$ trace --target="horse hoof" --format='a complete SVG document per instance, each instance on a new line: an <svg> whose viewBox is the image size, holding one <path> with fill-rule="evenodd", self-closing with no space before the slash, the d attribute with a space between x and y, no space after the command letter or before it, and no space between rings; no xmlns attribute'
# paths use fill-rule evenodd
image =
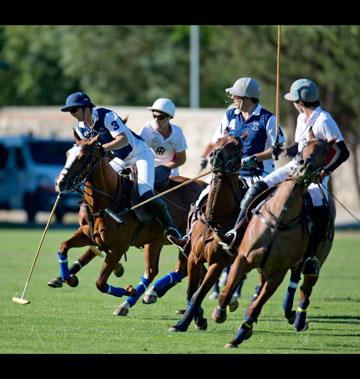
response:
<svg viewBox="0 0 360 379"><path fill-rule="evenodd" d="M287 320L290 325L294 324L296 316L296 312L293 310L289 312L285 312L285 316Z"/></svg>
<svg viewBox="0 0 360 379"><path fill-rule="evenodd" d="M238 346L238 345L231 342L226 344L225 343L224 348L237 348Z"/></svg>
<svg viewBox="0 0 360 379"><path fill-rule="evenodd" d="M212 320L216 322L217 323L221 323L225 322L225 321L227 317L226 310L222 310L218 308L215 308L212 313Z"/></svg>
<svg viewBox="0 0 360 379"><path fill-rule="evenodd" d="M151 295L145 294L142 301L143 304L151 304L156 303L157 299L157 296L153 295Z"/></svg>
<svg viewBox="0 0 360 379"><path fill-rule="evenodd" d="M47 283L49 287L56 288L61 288L63 286L63 282L62 279L56 278L51 280Z"/></svg>
<svg viewBox="0 0 360 379"><path fill-rule="evenodd" d="M169 328L168 331L169 333L180 332L185 332L185 330L178 329L176 326L173 326Z"/></svg>
<svg viewBox="0 0 360 379"><path fill-rule="evenodd" d="M132 285L128 285L125 289L127 291L126 295L128 296L135 297L137 293L136 294L136 290Z"/></svg>
<svg viewBox="0 0 360 379"><path fill-rule="evenodd" d="M302 328L298 326L297 328L296 326L296 331L299 332L306 331L308 328L308 322L305 322Z"/></svg>
<svg viewBox="0 0 360 379"><path fill-rule="evenodd" d="M71 275L65 282L71 287L77 287L79 283L79 281L76 275Z"/></svg>
<svg viewBox="0 0 360 379"><path fill-rule="evenodd" d="M200 320L195 323L195 325L198 331L199 330L207 330L208 325L207 320L208 319L204 318L200 321Z"/></svg>
<svg viewBox="0 0 360 379"><path fill-rule="evenodd" d="M233 296L231 301L228 306L229 307L227 307L230 312L234 312L237 308L238 310L239 304L236 297L234 296Z"/></svg>
<svg viewBox="0 0 360 379"><path fill-rule="evenodd" d="M175 313L179 315L181 315L185 314L186 310L187 309L178 309L178 311L177 309Z"/></svg>
<svg viewBox="0 0 360 379"><path fill-rule="evenodd" d="M114 275L119 278L124 274L124 269L123 265L119 262L116 266L114 270L113 271Z"/></svg>
<svg viewBox="0 0 360 379"><path fill-rule="evenodd" d="M118 316L127 316L129 312L129 307L126 302L122 304L113 312L113 315Z"/></svg>

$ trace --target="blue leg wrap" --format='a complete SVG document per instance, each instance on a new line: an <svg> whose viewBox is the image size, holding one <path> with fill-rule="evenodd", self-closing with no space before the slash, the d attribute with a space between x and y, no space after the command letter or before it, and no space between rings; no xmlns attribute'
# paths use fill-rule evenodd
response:
<svg viewBox="0 0 360 379"><path fill-rule="evenodd" d="M217 280L214 285L213 288L213 292L220 293L219 280Z"/></svg>
<svg viewBox="0 0 360 379"><path fill-rule="evenodd" d="M127 299L127 301L131 307L136 303L139 298L145 291L148 286L149 286L150 282L149 280L142 276L141 275L141 280L138 284L136 288L136 296L129 296Z"/></svg>
<svg viewBox="0 0 360 379"><path fill-rule="evenodd" d="M67 256L62 255L59 251L57 254L58 256L60 272L60 275L63 281L67 280L70 276L70 272L69 272Z"/></svg>
<svg viewBox="0 0 360 379"><path fill-rule="evenodd" d="M241 294L241 290L243 285L246 278L246 275L239 283L234 292L234 294L236 297L240 297Z"/></svg>
<svg viewBox="0 0 360 379"><path fill-rule="evenodd" d="M283 304L283 310L286 312L288 312L292 310L295 292L296 292L297 286L298 283L292 282L290 282L290 284L287 290Z"/></svg>
<svg viewBox="0 0 360 379"><path fill-rule="evenodd" d="M251 337L252 333L252 326L255 321L256 323L256 318L250 317L249 315L245 315L245 319L243 323L237 332L235 338L232 342L238 344Z"/></svg>
<svg viewBox="0 0 360 379"><path fill-rule="evenodd" d="M306 311L308 304L309 306L309 301L306 300L305 302L300 301L299 304L296 314L294 325L297 331L300 331L306 329Z"/></svg>
<svg viewBox="0 0 360 379"><path fill-rule="evenodd" d="M194 304L190 304L185 313L182 319L176 324L176 328L179 330L186 331L191 322L195 315L196 313L197 315L199 311L199 307Z"/></svg>
<svg viewBox="0 0 360 379"><path fill-rule="evenodd" d="M250 325L251 325L255 322L256 322L257 319L253 317L248 315L247 313L245 316L245 322Z"/></svg>
<svg viewBox="0 0 360 379"><path fill-rule="evenodd" d="M104 289L102 292L118 297L121 297L125 295L127 291L123 288L119 287L114 287L110 285L106 284Z"/></svg>
<svg viewBox="0 0 360 379"><path fill-rule="evenodd" d="M167 291L178 283L182 280L180 272L171 272L166 275L155 282L154 287L155 290L158 296L158 297L162 297Z"/></svg>
<svg viewBox="0 0 360 379"><path fill-rule="evenodd" d="M252 326L247 324L248 323L243 323L237 332L234 340L232 341L238 344L242 343L245 340L251 337L252 333Z"/></svg>

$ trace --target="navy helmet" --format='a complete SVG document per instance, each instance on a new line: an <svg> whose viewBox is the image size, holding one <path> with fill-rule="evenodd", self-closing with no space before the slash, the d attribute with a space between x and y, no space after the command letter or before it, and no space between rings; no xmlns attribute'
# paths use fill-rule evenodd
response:
<svg viewBox="0 0 360 379"><path fill-rule="evenodd" d="M76 92L71 94L67 97L65 105L61 108L61 112L66 112L70 111L71 108L82 107L95 107L95 106L92 102L89 96L82 92Z"/></svg>

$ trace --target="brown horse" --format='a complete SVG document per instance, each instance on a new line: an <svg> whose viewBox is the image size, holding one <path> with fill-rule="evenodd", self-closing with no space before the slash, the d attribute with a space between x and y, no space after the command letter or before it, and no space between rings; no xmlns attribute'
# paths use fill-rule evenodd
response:
<svg viewBox="0 0 360 379"><path fill-rule="evenodd" d="M83 222L79 229L67 240L61 243L59 252L60 274L65 283L72 285L77 281L76 275L71 275L67 266L67 256L68 250L74 247L95 246L107 254L96 282L97 287L101 292L120 297L126 295L130 297L126 301L132 307L144 291L158 273L160 251L164 245L169 243L165 237L161 224L154 218L147 222L142 222L133 211L125 213L123 217L126 224L120 224L107 214L106 210L110 208L114 213L131 207L130 196L134 184L132 180L118 175L109 164L109 159L101 156L101 151L96 144L96 139L88 141L81 141L71 150L64 168L58 177L56 185L59 191L67 191L78 187L84 181L84 203L87 209L87 222ZM145 263L145 273L135 291L131 286L124 288L111 286L107 282L111 273L130 246L144 247ZM207 184L203 181L197 180L170 193L164 197L168 204L173 217L181 232L185 232L187 216L191 203L195 202L202 190ZM124 315L128 314L128 307L119 307L114 311L114 315ZM188 179L181 177L174 177L171 186L181 183Z"/></svg>
<svg viewBox="0 0 360 379"><path fill-rule="evenodd" d="M189 305L182 319L174 326L169 329L170 332L186 331L194 317L197 328L203 330L207 329L207 320L203 316L201 305L204 298L220 275L225 266L229 265L235 258L233 254L223 249L221 242L221 237L232 228L237 217L241 199L246 191L247 187L243 181L238 179L238 172L241 165L242 150L243 144L241 139L233 135L229 135L219 139L215 145L210 160L213 174L205 210L193 224L191 236L191 249L188 259L188 281L187 300ZM204 279L200 282L202 265L207 262L208 269Z"/></svg>
<svg viewBox="0 0 360 379"><path fill-rule="evenodd" d="M230 302L232 290L245 275L255 267L260 271L264 280L259 294L249 306L246 313L245 318L235 337L226 347L236 347L243 341L251 337L253 322L257 320L263 306L279 286L288 270L291 269L293 273L297 273L303 260L303 256L309 240L309 235L307 231L307 219L304 209L304 201L307 189L311 182L316 178L319 171L323 166L325 159L334 140L327 142L317 139L311 139L303 150L298 164L288 178L279 185L273 195L267 198L265 202L260 204L251 219L238 249L238 253L230 272L227 284L220 295L218 305L212 313L213 320L219 323L226 321L226 305ZM318 277L304 276L304 282L301 288L301 302L306 302ZM319 250L318 254L320 261L324 261L331 247L331 241L326 241Z"/></svg>

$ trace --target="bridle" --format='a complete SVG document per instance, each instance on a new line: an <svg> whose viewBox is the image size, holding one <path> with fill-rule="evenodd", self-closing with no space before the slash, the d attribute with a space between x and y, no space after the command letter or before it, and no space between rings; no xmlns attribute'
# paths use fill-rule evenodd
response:
<svg viewBox="0 0 360 379"><path fill-rule="evenodd" d="M299 183L303 183L307 188L311 183L316 181L320 173L324 167L324 158L322 161L320 164L316 164L314 157L304 158L304 148L296 157L296 164L293 169L289 175L289 177ZM319 141L321 141L323 149L325 147L324 153L324 157L326 156L329 151L328 145L325 141L318 139L308 141L307 145Z"/></svg>
<svg viewBox="0 0 360 379"><path fill-rule="evenodd" d="M214 198L219 189L220 183L222 178L229 178L232 190L239 203L241 200L240 195L237 188L234 188L233 180L230 177L236 175L238 178L238 172L241 165L241 160L243 148L242 139L234 135L231 137L236 139L235 140L231 140L220 146L213 151L210 156L210 162L211 170L214 175L212 181L213 188L208 198L208 205L203 220L208 226L212 230L216 233L215 229L212 225L220 223L224 219L219 219L217 220L213 218L214 208ZM235 152L233 151L232 146L235 146ZM223 218L228 222L227 218Z"/></svg>
<svg viewBox="0 0 360 379"><path fill-rule="evenodd" d="M240 137L233 135L235 136L231 136L236 139L236 141L240 143L240 145L236 145L234 141L230 141L223 145L217 148L211 153L209 158L211 169L214 174L221 174L230 175L240 168L243 151L243 145L242 141ZM228 148L231 144L236 146L236 152L231 154Z"/></svg>
<svg viewBox="0 0 360 379"><path fill-rule="evenodd" d="M63 168L62 173L66 176L66 180L71 183L70 187L67 189L70 191L74 191L80 193L85 193L85 188L90 188L96 192L100 193L110 199L116 201L116 199L105 192L93 186L90 186L85 183L89 176L92 175L100 163L103 157L95 152L101 148L97 145L91 145L77 144L75 145L83 149L87 150L87 154L85 154L79 159L83 159L82 165L79 169L79 173L77 174L72 173L71 168L72 166Z"/></svg>

